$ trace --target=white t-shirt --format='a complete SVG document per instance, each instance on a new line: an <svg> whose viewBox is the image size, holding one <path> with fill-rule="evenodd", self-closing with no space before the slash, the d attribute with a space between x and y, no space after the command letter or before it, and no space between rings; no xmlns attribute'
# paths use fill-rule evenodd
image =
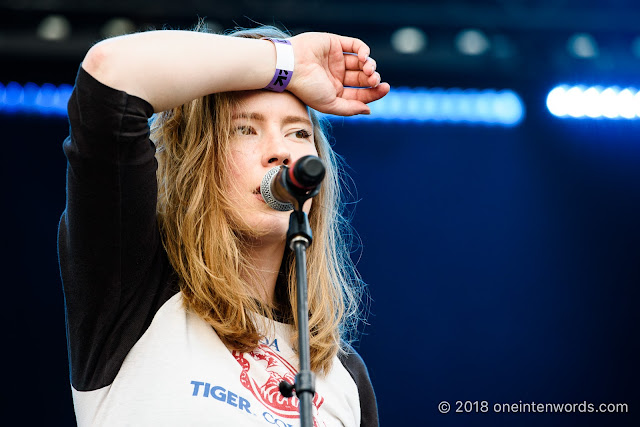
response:
<svg viewBox="0 0 640 427"><path fill-rule="evenodd" d="M127 355L114 381L110 384L97 390L85 391L72 390L78 426L195 426L200 425L241 426L299 425L298 401L297 397L285 398L279 392L278 385L283 379L293 383L298 367L298 357L290 346L290 325L275 322L275 333L263 341L255 351L244 353L228 350L211 327L195 314L184 311L181 294L177 294L164 304L157 313L148 329ZM316 377L316 393L313 400L314 421L316 426L360 426L360 405L357 387L350 374L336 357L328 374Z"/></svg>

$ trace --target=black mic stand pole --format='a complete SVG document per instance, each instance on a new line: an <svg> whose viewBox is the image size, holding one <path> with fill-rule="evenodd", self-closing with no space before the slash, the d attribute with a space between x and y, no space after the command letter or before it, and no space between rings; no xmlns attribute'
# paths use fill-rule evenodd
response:
<svg viewBox="0 0 640 427"><path fill-rule="evenodd" d="M310 351L308 318L309 317L307 287L306 250L312 242L312 234L307 215L302 209L304 202L319 193L320 184L312 193L295 196L294 211L290 214L289 227L287 234L287 245L295 254L297 289L298 341L299 365L299 371L295 378L295 382L293 385L283 380L279 385L280 392L286 397L292 397L294 389L299 401L300 427L313 427L312 400L315 394L315 376L310 367Z"/></svg>

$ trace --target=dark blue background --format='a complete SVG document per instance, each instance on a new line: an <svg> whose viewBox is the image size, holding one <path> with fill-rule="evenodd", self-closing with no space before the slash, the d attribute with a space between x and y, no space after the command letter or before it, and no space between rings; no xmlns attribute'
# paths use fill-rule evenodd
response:
<svg viewBox="0 0 640 427"><path fill-rule="evenodd" d="M527 105L527 119L517 128L418 123L333 121L335 149L345 157L358 191L353 220L363 245L358 266L372 294L371 315L359 345L376 388L382 425L495 426L632 425L632 416L640 410L638 389L640 274L640 123L636 121L566 121L551 117L544 108L545 87L521 92ZM5 289L4 327L5 381L1 388L4 413L20 413L25 419L59 425L74 424L68 373L62 294L56 255L57 224L65 199L65 160L60 146L68 131L66 120L24 115L0 115L2 129L4 200ZM632 414L530 414L454 413L457 401L488 401L491 409L494 403L627 403ZM451 402L452 412L443 416L436 407L444 400Z"/></svg>

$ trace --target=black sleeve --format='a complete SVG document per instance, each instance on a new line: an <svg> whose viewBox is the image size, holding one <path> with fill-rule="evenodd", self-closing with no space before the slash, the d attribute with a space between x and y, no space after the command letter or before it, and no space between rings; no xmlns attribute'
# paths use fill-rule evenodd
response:
<svg viewBox="0 0 640 427"><path fill-rule="evenodd" d="M356 384L358 389L361 411L361 427L377 427L379 424L376 398L366 365L361 357L351 346L347 346L346 352L340 352L338 357L353 379Z"/></svg>
<svg viewBox="0 0 640 427"><path fill-rule="evenodd" d="M62 145L67 159L67 201L59 224L58 251L65 301L69 357L72 385L78 390L90 390L100 388L112 382L126 355L148 326L156 311L170 296L165 288L170 271L157 226L156 213L157 190L155 149L149 138L148 118L153 114L153 107L144 100L101 84L80 67L68 107L70 134Z"/></svg>

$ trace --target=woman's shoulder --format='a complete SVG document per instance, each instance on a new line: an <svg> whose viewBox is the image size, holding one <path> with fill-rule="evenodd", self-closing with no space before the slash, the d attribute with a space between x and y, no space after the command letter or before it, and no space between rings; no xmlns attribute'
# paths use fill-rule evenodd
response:
<svg viewBox="0 0 640 427"><path fill-rule="evenodd" d="M357 384L359 379L369 381L369 375L368 370L364 361L360 354L355 349L353 346L347 343L343 343L342 349L338 352L338 358L342 364L350 374Z"/></svg>
<svg viewBox="0 0 640 427"><path fill-rule="evenodd" d="M361 426L378 426L378 415L376 397L366 364L362 358L354 348L355 347L343 342L343 347L339 353L338 358L342 364L351 376L355 383L358 389L361 411Z"/></svg>

